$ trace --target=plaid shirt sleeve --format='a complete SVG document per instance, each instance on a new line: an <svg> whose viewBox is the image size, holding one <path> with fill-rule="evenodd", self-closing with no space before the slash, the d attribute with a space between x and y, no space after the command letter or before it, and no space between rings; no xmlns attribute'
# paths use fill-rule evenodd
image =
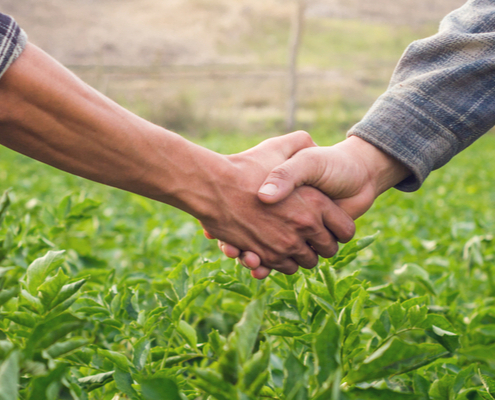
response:
<svg viewBox="0 0 495 400"><path fill-rule="evenodd" d="M0 79L10 65L17 59L22 52L27 42L27 36L23 30L21 30L17 23L10 16L0 13Z"/></svg>
<svg viewBox="0 0 495 400"><path fill-rule="evenodd" d="M349 131L348 136L355 135L369 142L402 162L413 172L412 176L395 187L406 192L417 190L432 170L438 169L488 131L495 125L495 0L469 0L465 5L447 16L442 22L438 33L432 37L414 42L406 50L395 71L388 89L376 102L361 121Z"/></svg>

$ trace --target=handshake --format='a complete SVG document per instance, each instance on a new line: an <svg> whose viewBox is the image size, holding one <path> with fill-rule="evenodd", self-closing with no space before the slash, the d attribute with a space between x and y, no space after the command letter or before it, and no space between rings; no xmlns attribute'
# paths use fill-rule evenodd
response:
<svg viewBox="0 0 495 400"><path fill-rule="evenodd" d="M218 179L213 180L212 190L217 194L217 203L199 218L205 230L205 236L210 239L217 239L220 248L227 257L238 258L242 265L251 270L252 277L264 280L273 269L286 274L293 274L301 267L312 268L318 264L318 255L327 258L332 257L338 250L338 243L351 240L355 232L354 220L365 213L379 195L403 180L410 174L409 170L398 161L357 136L351 136L342 142L330 147L318 147L306 132L301 131L270 139L249 150L235 155L223 156L225 160L216 164Z"/></svg>
<svg viewBox="0 0 495 400"><path fill-rule="evenodd" d="M297 132L267 140L252 149L236 155L225 156L199 146L174 133L136 116L88 86L35 46L29 44L0 80L0 144L60 169L101 183L139 194L181 209L196 217L202 224L208 238L217 238L221 249L227 256L240 259L241 263L252 270L253 277L263 279L274 269L286 274L294 274L300 267L311 268L317 265L318 256L331 257L338 251L338 242L350 241L355 231L354 220L369 209L377 196L406 178L411 173L404 165L361 138L352 136L332 147L318 147L306 132Z"/></svg>

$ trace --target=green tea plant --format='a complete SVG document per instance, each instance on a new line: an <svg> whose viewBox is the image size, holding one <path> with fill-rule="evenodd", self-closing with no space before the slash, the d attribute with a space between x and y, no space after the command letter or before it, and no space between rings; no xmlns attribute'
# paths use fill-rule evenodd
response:
<svg viewBox="0 0 495 400"><path fill-rule="evenodd" d="M429 399L434 400L495 399L495 296L493 236L494 216L489 205L495 196L489 174L490 149L495 149L494 137L475 147L476 159L463 155L444 172L434 175L413 200L402 193L389 193L357 227L365 235L341 247L339 253L312 270L302 270L291 276L274 273L261 283L233 261L221 257L214 244L199 236L200 227L191 219L164 206L127 194L110 190L46 169L47 181L29 172L40 166L6 152L4 162L23 162L17 175L0 177L3 184L14 186L0 198L0 400L101 400L246 400L257 399L306 400ZM58 201L54 189L68 194Z"/></svg>

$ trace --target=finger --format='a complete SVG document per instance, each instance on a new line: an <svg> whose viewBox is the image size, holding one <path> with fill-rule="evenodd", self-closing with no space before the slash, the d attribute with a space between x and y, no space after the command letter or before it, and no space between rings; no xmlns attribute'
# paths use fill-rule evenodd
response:
<svg viewBox="0 0 495 400"><path fill-rule="evenodd" d="M298 268L299 268L297 263L291 258L287 258L281 262L276 264L272 263L273 264L263 262L263 259L262 261L262 265L267 268L276 270L277 271L287 275L291 275L297 272Z"/></svg>
<svg viewBox="0 0 495 400"><path fill-rule="evenodd" d="M223 243L222 250L223 252L227 257L235 259L236 258L241 254L241 251L237 248L227 243Z"/></svg>
<svg viewBox="0 0 495 400"><path fill-rule="evenodd" d="M215 239L215 237L211 235L208 231L204 230L203 231L204 235L207 239L211 239L209 240Z"/></svg>
<svg viewBox="0 0 495 400"><path fill-rule="evenodd" d="M261 264L261 261L258 255L252 252L248 251L241 253L239 259L242 265L249 269L253 270L258 268Z"/></svg>
<svg viewBox="0 0 495 400"><path fill-rule="evenodd" d="M302 131L298 131L287 134L269 139L262 143L266 147L268 151L272 151L281 152L285 158L289 158L301 150L311 147L317 147L317 145L312 139L309 133Z"/></svg>
<svg viewBox="0 0 495 400"><path fill-rule="evenodd" d="M310 244L313 248L317 254L324 258L330 258L334 256L338 251L339 247L336 238L329 232L327 231L323 234L321 234L310 239L308 239L308 244Z"/></svg>
<svg viewBox="0 0 495 400"><path fill-rule="evenodd" d="M309 246L306 244L299 254L295 255L292 255L293 260L301 267L307 269L311 269L315 267L318 263L318 256L316 252Z"/></svg>
<svg viewBox="0 0 495 400"><path fill-rule="evenodd" d="M218 246L221 251L223 252L223 250L225 243L219 240L218 239L217 244Z"/></svg>
<svg viewBox="0 0 495 400"><path fill-rule="evenodd" d="M322 216L324 224L331 233L337 238L339 242L343 243L347 243L354 237L356 229L355 224L352 218L341 208L331 201L328 201L327 206L323 210L323 214Z"/></svg>
<svg viewBox="0 0 495 400"><path fill-rule="evenodd" d="M258 194L259 199L265 203L272 204L279 202L287 197L298 187L306 184L309 185L316 183L322 175L321 167L319 165L318 158L314 153L306 152L297 154L272 170L260 188Z"/></svg>
<svg viewBox="0 0 495 400"><path fill-rule="evenodd" d="M251 273L252 277L260 280L264 279L270 274L272 270L263 266L261 266L256 269L251 271Z"/></svg>

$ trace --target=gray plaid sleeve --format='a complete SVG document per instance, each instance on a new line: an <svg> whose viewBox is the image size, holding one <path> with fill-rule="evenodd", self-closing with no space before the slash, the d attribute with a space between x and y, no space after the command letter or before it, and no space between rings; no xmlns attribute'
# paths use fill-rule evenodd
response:
<svg viewBox="0 0 495 400"><path fill-rule="evenodd" d="M10 16L0 13L0 79L8 68L19 56L22 52L27 42L27 35Z"/></svg>
<svg viewBox="0 0 495 400"><path fill-rule="evenodd" d="M349 131L348 136L355 135L369 142L402 162L413 172L413 176L395 186L400 190L413 191L418 189L431 171L444 165L453 157L495 126L495 0L470 0L464 6L450 14L442 21L438 34L411 44L402 57L395 71L388 89L376 102L361 121Z"/></svg>

